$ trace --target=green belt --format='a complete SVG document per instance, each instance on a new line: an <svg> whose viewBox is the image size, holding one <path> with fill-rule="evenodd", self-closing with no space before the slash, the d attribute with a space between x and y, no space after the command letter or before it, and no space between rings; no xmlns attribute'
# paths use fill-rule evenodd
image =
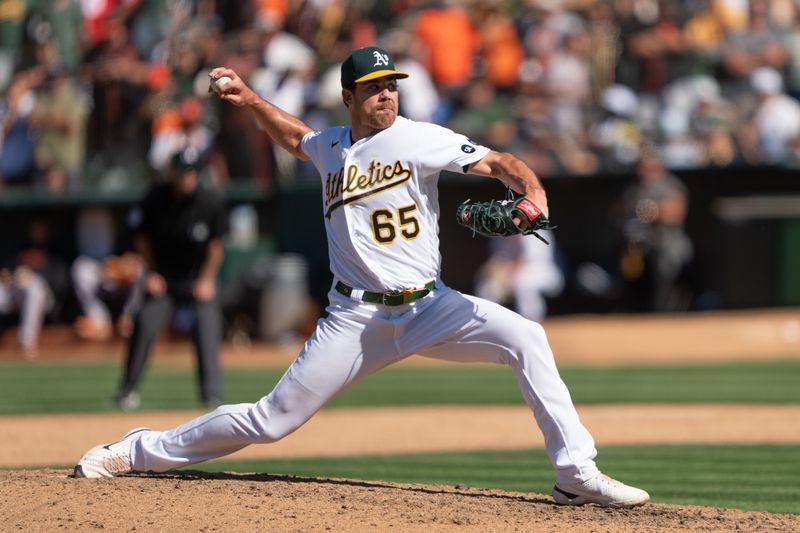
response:
<svg viewBox="0 0 800 533"><path fill-rule="evenodd" d="M380 292L363 291L360 299L364 302L381 304L391 306L401 305L415 301L427 295L435 289L436 284L435 279L425 284L424 288L414 289L407 289L380 293ZM339 281L336 282L335 289L345 296L350 297L354 289Z"/></svg>

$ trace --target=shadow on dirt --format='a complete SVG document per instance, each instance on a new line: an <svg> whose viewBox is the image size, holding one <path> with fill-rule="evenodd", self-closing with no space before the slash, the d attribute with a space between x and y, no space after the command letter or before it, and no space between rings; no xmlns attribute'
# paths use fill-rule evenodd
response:
<svg viewBox="0 0 800 533"><path fill-rule="evenodd" d="M181 470L160 473L154 472L147 472L126 474L125 477L136 477L156 479L170 479L187 481L196 480L229 480L247 482L279 482L299 484L314 484L368 488L379 488L425 494L450 494L476 498L493 498L503 500L551 505L557 506L551 499L509 493L494 489L469 488L458 485L454 487L444 486L437 488L429 486L395 483L334 478L307 477L279 474L255 473L210 472L194 470Z"/></svg>

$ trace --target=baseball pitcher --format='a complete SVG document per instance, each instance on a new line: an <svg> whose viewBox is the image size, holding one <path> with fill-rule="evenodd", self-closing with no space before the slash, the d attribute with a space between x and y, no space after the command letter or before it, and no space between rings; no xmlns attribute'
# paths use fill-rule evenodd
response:
<svg viewBox="0 0 800 533"><path fill-rule="evenodd" d="M133 470L164 471L224 456L251 444L275 442L299 428L332 397L372 373L413 354L452 361L493 362L510 366L545 438L546 450L555 469L554 499L558 504L627 507L642 505L650 498L645 491L622 484L599 472L595 462L596 451L593 438L580 421L564 382L560 379L543 327L502 306L450 289L440 277L437 181L441 170L494 177L521 196L516 199L485 203L465 202L456 213L460 223L483 235L507 235L549 228L547 197L537 176L515 156L491 150L445 128L398 117L398 81L408 76L395 70L391 55L378 47L356 49L341 66L342 101L349 113L350 125L314 131L309 126L256 95L233 70L222 67L210 70L211 80L227 79L214 90L224 101L248 108L274 141L299 159L311 160L321 176L321 210L327 235L333 281L326 314L295 360L272 391L253 404L225 405L166 432L137 428L116 442L90 449L75 466L75 477L109 477Z"/></svg>

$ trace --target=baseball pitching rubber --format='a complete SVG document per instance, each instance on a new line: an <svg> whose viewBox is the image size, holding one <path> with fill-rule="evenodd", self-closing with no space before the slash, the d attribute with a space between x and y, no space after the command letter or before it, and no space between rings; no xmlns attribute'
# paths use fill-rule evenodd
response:
<svg viewBox="0 0 800 533"><path fill-rule="evenodd" d="M231 77L225 76L218 77L220 78L210 80L213 89L218 93L222 91L226 85L232 81Z"/></svg>

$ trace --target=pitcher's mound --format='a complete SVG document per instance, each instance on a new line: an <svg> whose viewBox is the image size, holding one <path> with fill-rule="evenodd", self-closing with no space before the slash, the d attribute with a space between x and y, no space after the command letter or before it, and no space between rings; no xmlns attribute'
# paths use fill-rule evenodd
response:
<svg viewBox="0 0 800 533"><path fill-rule="evenodd" d="M184 471L161 474L135 474L108 480L73 479L67 470L38 470L34 471L0 471L0 529L27 531L86 530L127 531L331 531L336 532L363 531L430 532L581 531L645 532L686 531L800 531L800 516L699 507L650 504L632 510L612 510L595 507L570 508L557 506L545 495L460 487L254 474Z"/></svg>

